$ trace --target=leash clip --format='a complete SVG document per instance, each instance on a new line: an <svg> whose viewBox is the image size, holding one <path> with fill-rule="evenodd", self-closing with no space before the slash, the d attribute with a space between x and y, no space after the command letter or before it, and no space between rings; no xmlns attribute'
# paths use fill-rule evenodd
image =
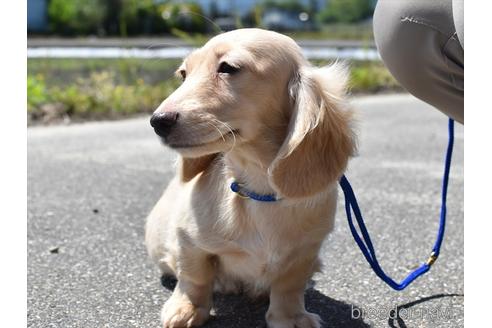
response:
<svg viewBox="0 0 492 328"><path fill-rule="evenodd" d="M246 199L247 199L251 198L246 194L244 194L243 189L243 185L239 183L235 182L233 182L230 187L231 187L231 190L236 193L239 197Z"/></svg>
<svg viewBox="0 0 492 328"><path fill-rule="evenodd" d="M435 252L432 252L427 261L426 260L426 264L429 266L432 266L436 261L438 257Z"/></svg>

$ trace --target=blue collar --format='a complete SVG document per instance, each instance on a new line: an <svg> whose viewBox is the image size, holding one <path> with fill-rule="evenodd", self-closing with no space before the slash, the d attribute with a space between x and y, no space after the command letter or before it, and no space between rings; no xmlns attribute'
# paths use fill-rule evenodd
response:
<svg viewBox="0 0 492 328"><path fill-rule="evenodd" d="M268 194L264 195L256 193L247 189L236 181L235 181L231 183L230 187L232 191L243 197L252 199L257 201L266 202L274 202L280 200L273 194Z"/></svg>

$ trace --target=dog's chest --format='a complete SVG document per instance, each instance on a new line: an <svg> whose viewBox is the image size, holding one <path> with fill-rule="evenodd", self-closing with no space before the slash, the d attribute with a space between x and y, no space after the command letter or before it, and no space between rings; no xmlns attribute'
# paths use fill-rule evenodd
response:
<svg viewBox="0 0 492 328"><path fill-rule="evenodd" d="M267 279L277 273L281 267L283 259L283 254L277 250L271 245L257 236L245 236L237 240L229 241L225 243L225 248L219 254L221 269L226 273L246 280Z"/></svg>
<svg viewBox="0 0 492 328"><path fill-rule="evenodd" d="M293 247L300 240L292 241L278 222L279 218L267 210L252 210L244 209L243 211L235 213L235 217L231 216L226 225L230 232L240 231L240 233L234 233L228 236L226 234L223 239L223 247L216 252L218 253L222 269L227 273L245 280L253 280L257 283L263 280L266 285L270 279L278 274L283 268Z"/></svg>

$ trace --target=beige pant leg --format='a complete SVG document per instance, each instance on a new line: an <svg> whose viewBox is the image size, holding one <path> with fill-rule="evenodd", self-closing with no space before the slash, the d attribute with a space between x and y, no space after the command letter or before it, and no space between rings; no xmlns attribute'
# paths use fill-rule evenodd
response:
<svg viewBox="0 0 492 328"><path fill-rule="evenodd" d="M464 0L453 0L453 16L456 32L460 42L464 50Z"/></svg>
<svg viewBox="0 0 492 328"><path fill-rule="evenodd" d="M457 36L455 24L453 17L453 0L379 0L374 15L374 34L377 47L386 66L403 87L415 96L432 105L450 117L459 122L464 123L464 111L463 107L464 93L464 51ZM460 10L456 6L454 16Z"/></svg>

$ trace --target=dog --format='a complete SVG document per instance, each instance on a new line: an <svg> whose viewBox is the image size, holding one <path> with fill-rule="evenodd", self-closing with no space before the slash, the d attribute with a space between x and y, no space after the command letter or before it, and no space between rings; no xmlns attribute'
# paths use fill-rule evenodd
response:
<svg viewBox="0 0 492 328"><path fill-rule="evenodd" d="M213 291L236 292L243 290L252 295L269 294L269 306L265 316L269 328L304 328L321 327L320 316L306 311L304 303L304 291L311 276L320 269L321 264L318 255L322 242L333 227L336 208L338 182L356 148L356 139L353 126L353 114L346 102L347 69L340 62L321 68L313 67L303 56L300 48L291 38L275 32L258 29L240 29L215 36L186 58L175 73L184 81L153 113L150 123L165 145L179 153L177 173L147 218L145 238L148 252L163 274L176 276L177 283L172 295L163 306L161 315L163 327L189 327L202 325L210 315ZM248 197L252 194L273 196L275 201L267 202ZM239 194L230 190L232 182L241 187Z"/></svg>

